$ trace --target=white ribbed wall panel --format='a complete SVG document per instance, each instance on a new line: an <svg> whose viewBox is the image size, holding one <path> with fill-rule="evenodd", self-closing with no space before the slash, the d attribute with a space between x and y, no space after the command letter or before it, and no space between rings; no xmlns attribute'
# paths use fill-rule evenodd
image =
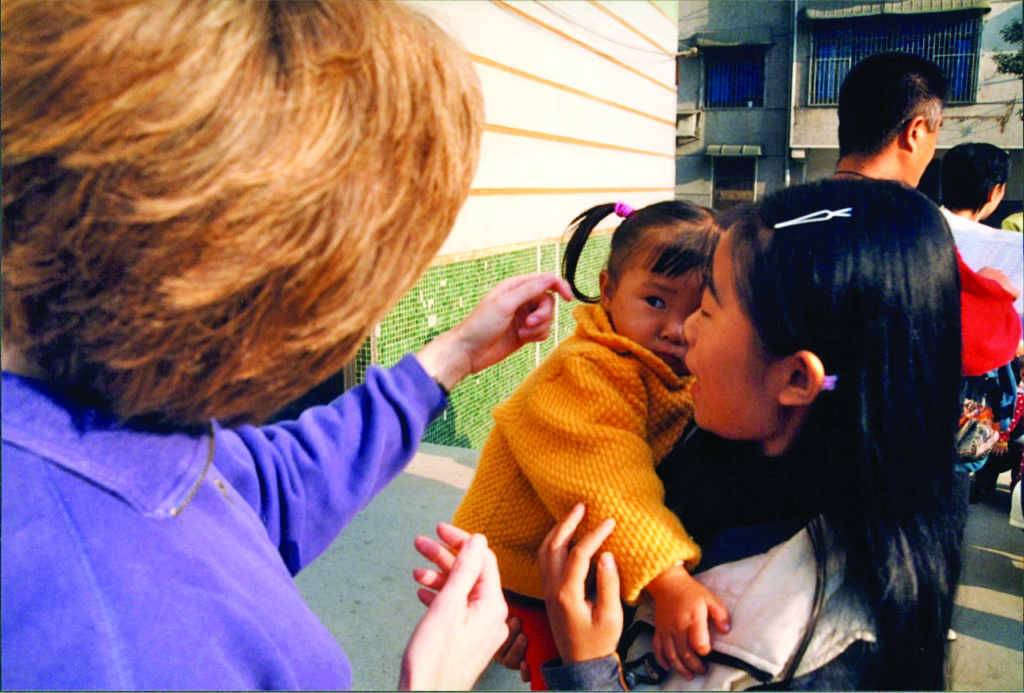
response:
<svg viewBox="0 0 1024 693"><path fill-rule="evenodd" d="M446 259L458 260L461 254L477 253L478 250L494 247L496 252L501 250L500 246L526 244L539 239L556 239L562 237L567 225L576 215L594 205L621 200L638 207L671 198L673 193L669 192L624 192L610 193L598 192L564 193L541 196L506 195L502 196L471 196L461 210L455 230L464 229L467 235L463 247L453 247L452 241L455 233L448 240L447 247L442 252ZM618 221L614 216L599 225L598 229L611 230ZM498 238L502 239L498 245L487 241Z"/></svg>
<svg viewBox="0 0 1024 693"><path fill-rule="evenodd" d="M500 188L569 188L648 187L666 184L665 173L666 159L659 157L501 134L487 133L481 148L481 165L473 184L473 190Z"/></svg>
<svg viewBox="0 0 1024 693"><path fill-rule="evenodd" d="M489 124L506 126L613 144L624 147L655 151L665 155L665 143L674 136L675 124L670 118L641 115L605 104L549 85L533 81L478 63L476 70L487 87L487 120Z"/></svg>
<svg viewBox="0 0 1024 693"><path fill-rule="evenodd" d="M677 43L676 3L630 0L617 2L468 0L460 2L421 1L412 3L432 16L458 38L473 56L484 92L487 129L484 134L479 169L469 197L440 255L481 254L487 250L558 237L574 216L593 204L622 199L637 207L673 197L675 170L675 51Z"/></svg>

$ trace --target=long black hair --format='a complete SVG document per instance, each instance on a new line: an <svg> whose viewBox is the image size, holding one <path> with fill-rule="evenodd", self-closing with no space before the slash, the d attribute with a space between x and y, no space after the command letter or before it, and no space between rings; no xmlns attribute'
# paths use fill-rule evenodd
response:
<svg viewBox="0 0 1024 693"><path fill-rule="evenodd" d="M612 235L611 248L606 266L612 285L616 283L626 263L640 252L645 252L643 267L667 277L677 277L704 266L719 233L712 211L684 201L666 201L653 204L628 214ZM610 203L592 207L576 217L569 226L570 237L562 260L562 273L578 300L590 303L598 302L600 298L586 295L576 286L575 277L580 255L591 233L600 221L615 212L617 204Z"/></svg>
<svg viewBox="0 0 1024 693"><path fill-rule="evenodd" d="M961 563L961 537L953 514L954 437L958 418L961 355L959 281L952 237L938 210L925 196L891 181L829 180L779 191L753 206L726 214L721 222L731 235L738 294L769 358L809 349L821 359L827 374L838 376L835 390L821 392L791 450L800 469L798 492L816 519L809 525L821 582L823 567L841 566L844 592L861 602L873 617L877 641L870 651L866 683L873 688L943 690L946 640ZM827 221L774 225L824 210L845 211Z"/></svg>

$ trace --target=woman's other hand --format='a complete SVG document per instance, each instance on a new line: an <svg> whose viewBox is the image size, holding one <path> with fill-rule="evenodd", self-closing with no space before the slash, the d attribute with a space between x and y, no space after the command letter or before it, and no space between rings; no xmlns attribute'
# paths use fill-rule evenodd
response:
<svg viewBox="0 0 1024 693"><path fill-rule="evenodd" d="M500 282L487 293L467 317L450 330L440 335L422 348L416 355L425 371L450 391L467 375L478 372L502 360L527 343L541 341L547 338L555 315L555 292L568 302L573 298L568 283L557 275L546 273L515 276Z"/></svg>
<svg viewBox="0 0 1024 693"><path fill-rule="evenodd" d="M596 570L597 595L595 601L587 600L585 583L592 559L602 544L614 529L614 519L607 519L572 545L572 537L585 513L584 504L577 504L569 514L552 528L542 544L539 557L549 621L564 665L604 657L614 653L622 633L623 613L620 597L619 575L611 553L603 552L598 559Z"/></svg>
<svg viewBox="0 0 1024 693"><path fill-rule="evenodd" d="M417 537L415 544L421 554L436 565L437 569L416 569L413 577L422 585L417 594L428 609L415 628L403 656L399 687L403 690L469 690L508 635L507 606L502 593L496 559L482 535L470 535L450 525L440 524L437 531L444 544L425 537Z"/></svg>

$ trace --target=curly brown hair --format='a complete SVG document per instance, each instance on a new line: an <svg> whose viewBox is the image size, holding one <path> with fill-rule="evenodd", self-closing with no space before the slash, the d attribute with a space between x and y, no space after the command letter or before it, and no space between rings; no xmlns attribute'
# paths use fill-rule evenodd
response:
<svg viewBox="0 0 1024 693"><path fill-rule="evenodd" d="M261 420L345 365L375 322L410 287L439 249L466 197L478 157L483 111L478 81L467 54L434 23L396 2L186 0L175 2L137 0L49 2L4 0L2 14L3 336L57 384L130 421L185 428L216 418L229 423Z"/></svg>

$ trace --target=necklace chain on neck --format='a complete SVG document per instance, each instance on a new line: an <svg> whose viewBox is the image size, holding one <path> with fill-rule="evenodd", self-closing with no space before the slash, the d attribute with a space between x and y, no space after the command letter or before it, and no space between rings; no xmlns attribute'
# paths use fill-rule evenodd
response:
<svg viewBox="0 0 1024 693"><path fill-rule="evenodd" d="M866 179L870 179L871 177L856 171L850 170L836 170L833 175L838 175L843 174L850 175Z"/></svg>

